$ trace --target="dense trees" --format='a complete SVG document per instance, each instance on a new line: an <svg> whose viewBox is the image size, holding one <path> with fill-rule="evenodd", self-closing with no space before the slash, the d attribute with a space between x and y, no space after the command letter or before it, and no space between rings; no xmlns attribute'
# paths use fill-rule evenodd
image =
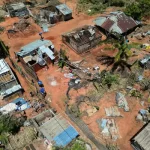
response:
<svg viewBox="0 0 150 150"><path fill-rule="evenodd" d="M14 116L12 116L8 114L6 115L0 115L0 135L4 133L10 133L14 134L17 133L22 125L23 121L19 119Z"/></svg>
<svg viewBox="0 0 150 150"><path fill-rule="evenodd" d="M135 2L130 4L126 7L125 12L127 15L131 16L135 19L139 20L143 17L150 17L150 0L139 0Z"/></svg>
<svg viewBox="0 0 150 150"><path fill-rule="evenodd" d="M78 4L79 4L80 7L82 4L82 10L80 11L86 11L90 12L90 14L100 13L105 10L105 8L109 7L110 6L125 7L125 13L130 16L131 16L135 19L139 20L143 17L150 17L150 0L132 0L128 1L124 0L79 0ZM89 9L90 11L87 10Z"/></svg>

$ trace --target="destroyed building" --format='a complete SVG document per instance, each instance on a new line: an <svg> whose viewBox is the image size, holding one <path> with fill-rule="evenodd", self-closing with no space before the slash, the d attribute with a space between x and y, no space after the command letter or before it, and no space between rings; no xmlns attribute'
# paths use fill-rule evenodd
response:
<svg viewBox="0 0 150 150"><path fill-rule="evenodd" d="M76 53L80 54L89 50L94 47L100 42L102 38L102 34L100 33L96 27L92 26L85 26L78 28L73 30L73 31L63 34L62 37L63 42L73 49Z"/></svg>
<svg viewBox="0 0 150 150"><path fill-rule="evenodd" d="M37 40L22 47L21 48L20 52L17 52L16 55L17 56L19 61L21 62L25 69L33 78L37 78L37 74L36 73L37 71L51 63L55 59L54 52L54 46L51 41L47 40Z"/></svg>
<svg viewBox="0 0 150 150"><path fill-rule="evenodd" d="M22 94L23 89L17 80L14 74L11 69L7 63L4 59L0 59L0 97L1 97L0 99L6 99L10 96L16 94L20 94L18 95Z"/></svg>
<svg viewBox="0 0 150 150"><path fill-rule="evenodd" d="M131 17L127 16L122 12L120 11L116 11L118 12L112 12L108 15L96 18L94 21L94 24L95 22L96 26L98 26L100 30L104 32L104 33L108 35L109 34L115 35L115 33L122 35L126 35L136 28L136 27L140 25L140 22L136 21Z"/></svg>
<svg viewBox="0 0 150 150"><path fill-rule="evenodd" d="M40 21L42 22L46 22L52 24L54 24L61 21L67 21L71 19L72 19L72 11L66 4L56 3L57 2L53 3L51 2L49 6L45 7L40 10Z"/></svg>
<svg viewBox="0 0 150 150"><path fill-rule="evenodd" d="M144 58L139 61L140 66L146 69L150 69L150 55L146 55Z"/></svg>
<svg viewBox="0 0 150 150"><path fill-rule="evenodd" d="M6 3L5 7L6 6L7 13L8 12L11 17L19 17L28 16L29 14L29 12L27 8L24 4L24 3L19 2L17 3Z"/></svg>
<svg viewBox="0 0 150 150"><path fill-rule="evenodd" d="M134 149L135 150L149 150L150 148L150 122L147 123L147 124L142 127L142 129L140 129L140 130L137 134L132 137L130 141L132 146Z"/></svg>
<svg viewBox="0 0 150 150"><path fill-rule="evenodd" d="M79 135L78 133L72 125L64 118L60 115L61 114L56 115L51 111L53 110L46 110L32 119L32 121L37 130L42 137L47 139L51 144L60 147L64 147L66 146L74 139Z"/></svg>

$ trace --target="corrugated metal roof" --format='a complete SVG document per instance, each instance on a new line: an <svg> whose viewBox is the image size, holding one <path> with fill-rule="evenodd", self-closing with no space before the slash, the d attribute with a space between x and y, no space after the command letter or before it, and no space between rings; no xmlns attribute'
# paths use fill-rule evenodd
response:
<svg viewBox="0 0 150 150"><path fill-rule="evenodd" d="M121 29L123 33L129 30L130 29L135 28L133 27L137 26L137 24L132 18L127 16L124 14L120 14L118 17L117 15L118 19L118 27L120 27L120 29Z"/></svg>
<svg viewBox="0 0 150 150"><path fill-rule="evenodd" d="M113 21L108 18L107 21L106 21L100 26L103 28L108 31L109 31L109 30L112 26L114 23L114 21Z"/></svg>
<svg viewBox="0 0 150 150"><path fill-rule="evenodd" d="M33 42L28 44L28 45L23 46L25 47L21 47L21 51L17 53L17 55L22 57L27 55L27 54L32 52L33 51L37 49L41 46L44 46L42 45L48 46L52 45L52 42L49 40L42 40L44 41L40 40L37 40Z"/></svg>
<svg viewBox="0 0 150 150"><path fill-rule="evenodd" d="M10 70L9 66L8 65L4 59L0 59L0 74L2 74Z"/></svg>
<svg viewBox="0 0 150 150"><path fill-rule="evenodd" d="M49 120L45 122L40 126L39 127L40 130L44 136L46 138L50 141L55 143L58 146L64 147L69 144L72 140L78 136L78 132L70 125L68 121L59 114L57 115L56 115L52 118Z"/></svg>
<svg viewBox="0 0 150 150"><path fill-rule="evenodd" d="M97 26L101 26L106 20L106 17L99 17L95 19L94 22Z"/></svg>
<svg viewBox="0 0 150 150"><path fill-rule="evenodd" d="M53 138L55 139L53 139L54 141L56 146L63 147L65 147L67 145L74 139L78 136L78 132L71 126L69 126L69 127L57 136Z"/></svg>
<svg viewBox="0 0 150 150"><path fill-rule="evenodd" d="M72 10L65 4L59 4L61 5L57 5L56 7L63 15L67 15L72 13Z"/></svg>
<svg viewBox="0 0 150 150"><path fill-rule="evenodd" d="M133 139L135 142L138 148L138 145L140 145L141 149L145 150L149 150L150 148L150 123L149 123L145 126L146 127L142 129Z"/></svg>
<svg viewBox="0 0 150 150"><path fill-rule="evenodd" d="M27 7L23 4L25 3L20 3L22 2L18 3L14 3L9 5L8 8L12 8L14 10L23 9L21 8Z"/></svg>
<svg viewBox="0 0 150 150"><path fill-rule="evenodd" d="M119 12L114 12L114 13L112 12L109 16L103 17L99 17L94 21L97 26L100 26L109 32L113 31L116 32L120 34L124 33L133 28L137 26L138 24L137 22L133 20L134 19L130 17L125 15L123 12L117 11Z"/></svg>

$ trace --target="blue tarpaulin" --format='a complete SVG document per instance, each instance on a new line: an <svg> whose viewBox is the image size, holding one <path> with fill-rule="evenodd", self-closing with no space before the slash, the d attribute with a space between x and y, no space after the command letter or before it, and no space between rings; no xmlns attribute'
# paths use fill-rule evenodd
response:
<svg viewBox="0 0 150 150"><path fill-rule="evenodd" d="M15 103L18 107L17 109L20 110L24 110L30 108L30 103L29 103L23 98L18 98L11 103Z"/></svg>
<svg viewBox="0 0 150 150"><path fill-rule="evenodd" d="M67 145L74 139L79 135L77 131L71 126L68 127L68 128L52 139L55 141L55 145L61 147L65 147Z"/></svg>

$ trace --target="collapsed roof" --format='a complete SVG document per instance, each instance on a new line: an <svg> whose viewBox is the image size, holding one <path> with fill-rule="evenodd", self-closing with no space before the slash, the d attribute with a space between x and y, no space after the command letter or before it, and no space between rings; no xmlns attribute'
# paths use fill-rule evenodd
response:
<svg viewBox="0 0 150 150"><path fill-rule="evenodd" d="M15 17L29 15L29 11L28 10L24 4L24 3L19 2L17 3L10 3L12 4L7 3L6 6L7 10L9 13L11 17Z"/></svg>
<svg viewBox="0 0 150 150"><path fill-rule="evenodd" d="M64 34L64 36L66 36L73 40L75 43L78 43L78 45L81 45L90 41L91 41L98 36L100 35L96 32L96 28L93 26L84 26L81 28L76 29L71 32Z"/></svg>
<svg viewBox="0 0 150 150"><path fill-rule="evenodd" d="M123 12L117 11L118 12L113 12L108 15L109 16L99 17L94 20L94 23L98 26L99 26L109 32L115 32L121 34L125 33L131 29L132 29L140 24L139 22L134 20L132 17L126 16Z"/></svg>

